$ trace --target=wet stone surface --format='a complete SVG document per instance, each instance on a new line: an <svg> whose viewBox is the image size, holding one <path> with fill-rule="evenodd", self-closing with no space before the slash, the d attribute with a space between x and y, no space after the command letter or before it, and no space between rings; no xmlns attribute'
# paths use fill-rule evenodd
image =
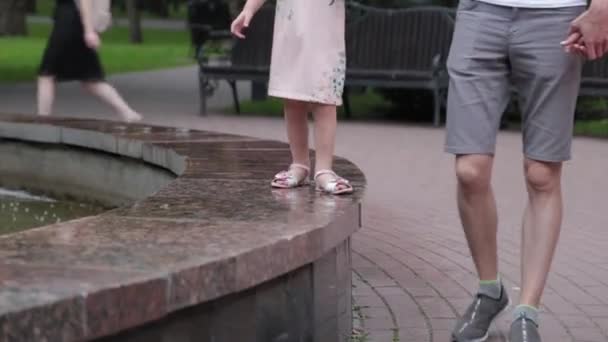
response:
<svg viewBox="0 0 608 342"><path fill-rule="evenodd" d="M182 334L196 334L197 328L219 342L235 336L255 336L259 342L284 337L320 341L348 327L349 310L345 309L345 291L350 292L350 237L359 227L360 202L364 193L365 178L356 166L343 159L336 160L336 169L356 184L357 192L352 196L338 198L320 194L310 186L292 191L272 190L268 183L274 174L289 164L289 150L286 144L218 133L87 120L0 115L0 138L47 143L62 143L145 159L169 170L182 170L175 180L149 197L99 215L51 225L28 231L0 236L0 341L79 341L111 336L113 341L129 341L148 336L174 336L168 341L191 341L180 335L180 326L189 325ZM193 320L183 321L183 310L196 310ZM206 325L197 325L195 320L212 317ZM120 332L141 326L140 334ZM326 317L325 322L316 322L314 317ZM162 335L149 332L162 328ZM292 315L299 323L284 317ZM239 313L243 320L232 319ZM246 317L254 317L256 324Z"/></svg>

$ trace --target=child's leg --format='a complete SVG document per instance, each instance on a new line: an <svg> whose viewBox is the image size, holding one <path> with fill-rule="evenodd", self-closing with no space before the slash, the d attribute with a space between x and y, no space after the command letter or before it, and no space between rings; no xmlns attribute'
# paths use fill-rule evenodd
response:
<svg viewBox="0 0 608 342"><path fill-rule="evenodd" d="M88 91L110 105L122 116L123 120L129 122L138 121L142 119L141 115L134 111L119 94L114 87L105 82L83 82L83 87Z"/></svg>
<svg viewBox="0 0 608 342"><path fill-rule="evenodd" d="M51 114L55 96L55 79L51 76L41 76L38 78L37 97L37 107L38 115L47 116Z"/></svg>
<svg viewBox="0 0 608 342"><path fill-rule="evenodd" d="M273 181L273 186L289 188L297 184L296 186L303 184L302 182L309 176L308 166L310 165L310 161L308 139L308 114L309 104L304 102L286 99L284 102L284 112L288 137L292 158L292 163L302 167L290 167L288 174L283 173L279 173Z"/></svg>
<svg viewBox="0 0 608 342"><path fill-rule="evenodd" d="M288 138L292 155L293 162L304 165L309 165L310 161L308 137L308 116L309 104L305 102L290 100L285 100L284 109Z"/></svg>
<svg viewBox="0 0 608 342"><path fill-rule="evenodd" d="M316 158L315 167L316 172L323 170L332 170L334 154L337 123L337 110L336 106L330 105L316 105L314 109L314 129ZM331 181L335 180L335 176L331 174L322 174L315 180L322 186ZM349 188L349 186L344 184L338 184L335 190L338 191Z"/></svg>
<svg viewBox="0 0 608 342"><path fill-rule="evenodd" d="M315 105L314 112L314 132L316 156L316 171L323 170L331 170L333 166L333 162L335 143L335 139L337 124L337 111L335 106L327 105Z"/></svg>

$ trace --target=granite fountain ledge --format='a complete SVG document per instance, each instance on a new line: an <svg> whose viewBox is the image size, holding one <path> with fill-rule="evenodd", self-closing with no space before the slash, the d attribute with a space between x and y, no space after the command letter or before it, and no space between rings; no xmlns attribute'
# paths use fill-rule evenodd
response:
<svg viewBox="0 0 608 342"><path fill-rule="evenodd" d="M333 197L320 194L308 187L292 191L271 190L267 181L289 162L289 149L285 143L220 133L89 120L29 117L18 115L0 115L0 139L69 146L137 159L171 171L177 176L173 181L150 196L99 215L0 237L0 341L77 341L109 338L113 341L135 341L137 331L121 339L120 334L133 328L150 326L186 311L212 303L217 317L233 303L250 302L248 293L284 278L302 278L302 284L316 288L305 298L316 303L331 300L340 301L338 313L324 313L312 305L308 314L319 327L310 336L313 341L334 341L333 327L325 326L319 320L343 320L334 327L344 332L349 329L349 312L350 278L350 266L349 238L360 226L361 204L365 180L360 170L347 160L337 158L335 169L352 180L358 191L352 197ZM267 329L261 334L259 325L254 340L263 340L271 335ZM259 294L254 303L264 304ZM307 265L314 267L302 274ZM318 260L330 260L315 266ZM195 317L195 312L184 317Z"/></svg>

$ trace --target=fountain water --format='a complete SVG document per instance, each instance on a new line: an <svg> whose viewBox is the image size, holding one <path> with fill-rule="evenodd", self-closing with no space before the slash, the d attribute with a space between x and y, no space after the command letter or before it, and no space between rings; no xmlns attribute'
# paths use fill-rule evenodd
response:
<svg viewBox="0 0 608 342"><path fill-rule="evenodd" d="M17 191L0 188L0 235L45 225L71 220L76 218L98 214L107 209L100 206L91 204L69 201L57 200L43 196L38 196L22 191Z"/></svg>

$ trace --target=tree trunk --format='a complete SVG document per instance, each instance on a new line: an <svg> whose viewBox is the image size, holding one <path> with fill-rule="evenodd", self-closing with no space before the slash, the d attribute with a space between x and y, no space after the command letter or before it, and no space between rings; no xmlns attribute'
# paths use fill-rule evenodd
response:
<svg viewBox="0 0 608 342"><path fill-rule="evenodd" d="M26 35L27 33L26 17L27 13L27 0L0 0L0 36Z"/></svg>
<svg viewBox="0 0 608 342"><path fill-rule="evenodd" d="M162 0L147 0L145 4L145 9L153 14L162 18L168 18L169 14L169 9L168 4L166 1Z"/></svg>
<svg viewBox="0 0 608 342"><path fill-rule="evenodd" d="M137 6L137 0L127 0L126 3L128 18L129 20L130 38L131 43L138 44L143 42L143 38L140 11Z"/></svg>
<svg viewBox="0 0 608 342"><path fill-rule="evenodd" d="M37 11L37 0L27 0L27 10L29 14L35 14Z"/></svg>

